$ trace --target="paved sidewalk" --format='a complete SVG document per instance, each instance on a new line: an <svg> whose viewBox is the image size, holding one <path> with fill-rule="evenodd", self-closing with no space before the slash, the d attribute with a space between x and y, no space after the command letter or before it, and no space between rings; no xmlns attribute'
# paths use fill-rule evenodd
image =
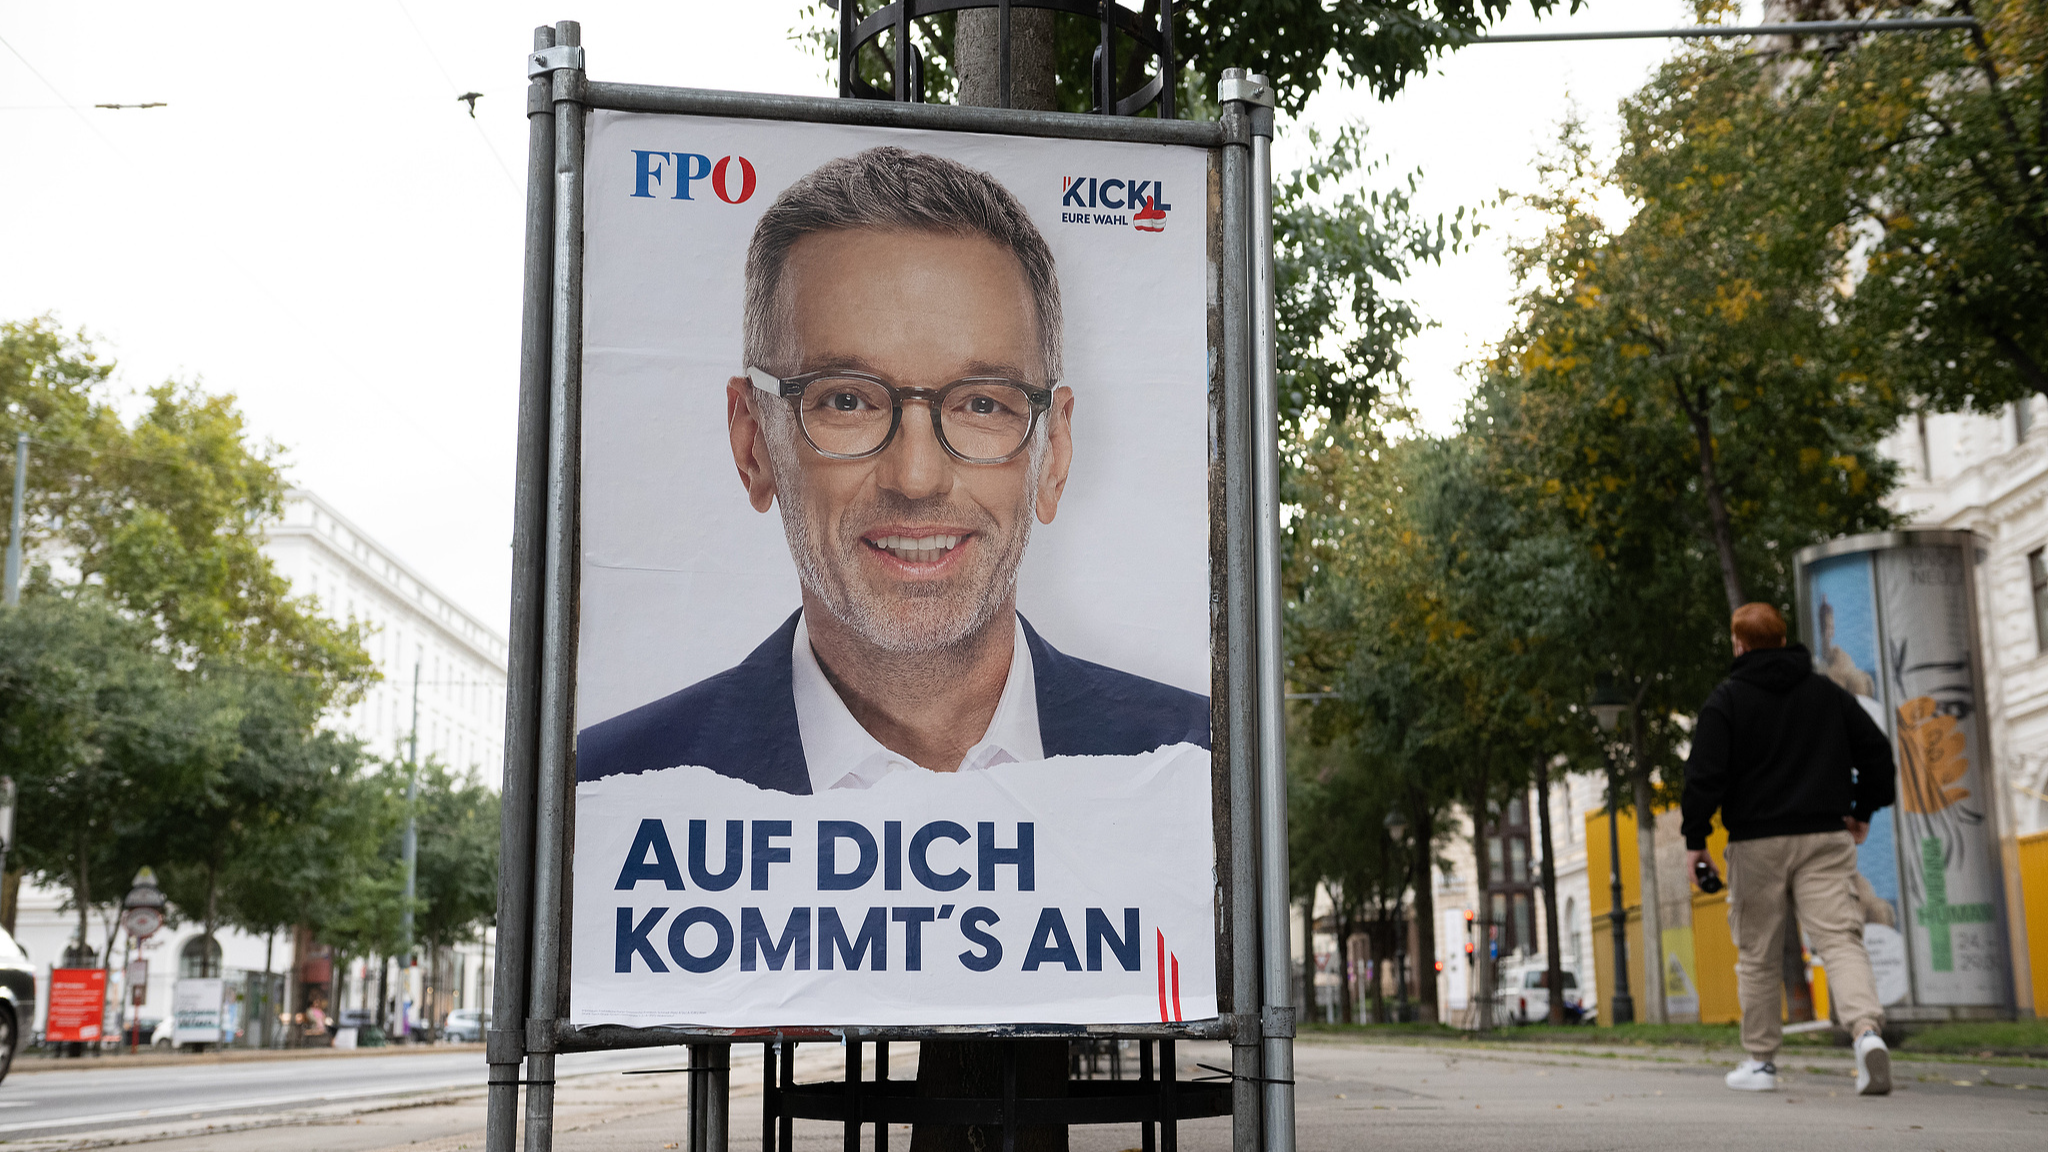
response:
<svg viewBox="0 0 2048 1152"><path fill-rule="evenodd" d="M2048 1067L1896 1061L1897 1093L1882 1099L1853 1096L1853 1063L1832 1052L1790 1056L1782 1067L1786 1090L1769 1094L1731 1093L1720 1081L1737 1054L1697 1050L1461 1043L1375 1044L1310 1035L1297 1045L1299 1144L1303 1152L1458 1148L1459 1152L1537 1152L1650 1148L1660 1152L1724 1152L1735 1148L1779 1147L1811 1152L1928 1149L1963 1152L2048 1147ZM460 1152L481 1147L482 1099L471 1099L342 1117L303 1117L294 1128L208 1133L142 1145L149 1152L240 1152L287 1147L315 1152ZM556 1147L563 1152L651 1151L684 1145L684 1077L606 1075L566 1080L560 1090ZM757 1055L734 1072L732 1148L748 1152L759 1147L759 1076ZM1072 1152L1119 1152L1139 1146L1136 1127L1074 1129ZM1191 1152L1222 1152L1229 1147L1230 1120L1221 1118L1182 1125L1180 1147ZM840 1070L838 1050L817 1044L801 1049L801 1079L829 1079ZM826 1124L798 1123L799 1147L810 1152L842 1149L840 1129ZM1228 1063L1222 1045L1184 1045L1179 1055L1185 1077L1195 1062ZM891 1148L907 1150L909 1131L892 1131ZM912 1065L897 1053L891 1072L908 1077Z"/></svg>

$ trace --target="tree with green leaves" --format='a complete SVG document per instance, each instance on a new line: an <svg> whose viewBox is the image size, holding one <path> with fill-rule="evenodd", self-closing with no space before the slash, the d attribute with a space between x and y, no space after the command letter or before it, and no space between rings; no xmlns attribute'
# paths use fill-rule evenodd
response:
<svg viewBox="0 0 2048 1152"><path fill-rule="evenodd" d="M416 884L415 934L427 947L430 977L438 985L444 955L450 946L474 939L495 918L500 837L500 800L473 772L456 774L432 759L418 768Z"/></svg>
<svg viewBox="0 0 2048 1152"><path fill-rule="evenodd" d="M1938 35L1862 37L1847 48L1809 50L1802 58L1808 69L1797 84L1796 116L1836 145L1818 156L1846 175L1843 216L1866 246L1856 288L1843 312L1849 329L1879 364L1874 374L1933 408L1990 408L2048 390L2048 189L2048 10L2035 0L1944 0L1913 5L1928 15L1972 15L1981 22L1976 30ZM1810 171L1817 157L1787 153L1778 162Z"/></svg>
<svg viewBox="0 0 2048 1152"><path fill-rule="evenodd" d="M361 759L352 742L319 729L327 708L351 704L374 673L359 626L325 619L309 598L295 596L260 549L287 491L276 447L253 443L233 399L170 383L152 389L135 418L124 421L114 401L111 364L89 340L44 318L0 324L0 436L31 436L22 541L33 563L21 609L0 614L0 626L16 632L5 728L10 769L23 786L20 852L8 863L69 889L83 927L89 906L118 904L127 878L142 864L157 866L177 910L202 919L209 936L223 922L269 934L324 907L362 904L348 889L362 871L347 856L362 847L328 824Z"/></svg>
<svg viewBox="0 0 2048 1152"><path fill-rule="evenodd" d="M253 442L233 398L169 382L149 390L147 406L131 421L121 419L112 395L113 364L83 334L67 333L47 317L0 324L0 438L32 437L22 542L28 555L39 560L30 574L31 591L63 592L89 585L136 618L153 623L166 647L188 662L219 661L301 677L314 688L322 707L351 704L374 673L360 626L323 618L309 598L295 596L261 550L266 526L278 519L287 489L278 448ZM0 485L0 513L7 513L11 490Z"/></svg>
<svg viewBox="0 0 2048 1152"><path fill-rule="evenodd" d="M87 915L92 908L119 904L131 875L151 860L144 828L152 813L206 780L237 752L238 702L190 675L156 647L154 631L89 593L78 597L32 596L13 609L0 610L0 758L17 785L17 841L9 865L66 890L79 922L78 945L93 948Z"/></svg>
<svg viewBox="0 0 2048 1152"><path fill-rule="evenodd" d="M1239 67L1271 78L1281 110L1297 114L1330 79L1347 86L1364 85L1380 99L1391 97L1441 59L1517 9L1543 14L1581 9L1586 0L1338 0L1332 4L1305 0L1186 0L1174 4L1174 51L1184 68L1182 108L1213 103L1214 85L1224 68ZM1013 29L1032 21L1033 32L1050 40L1047 110L1085 112L1095 107L1094 56L1101 42L1098 18L1018 9L1012 13ZM952 101L959 85L957 21L969 13L943 13L916 20L912 39L923 60L923 100ZM793 33L829 61L837 61L838 2L811 0L799 7L799 26ZM1139 57L1128 38L1118 36L1119 91L1127 96L1143 83L1150 61ZM885 91L892 89L893 49L884 35L884 52L865 51L857 62L862 78ZM1132 3L1142 23L1156 26L1160 0Z"/></svg>

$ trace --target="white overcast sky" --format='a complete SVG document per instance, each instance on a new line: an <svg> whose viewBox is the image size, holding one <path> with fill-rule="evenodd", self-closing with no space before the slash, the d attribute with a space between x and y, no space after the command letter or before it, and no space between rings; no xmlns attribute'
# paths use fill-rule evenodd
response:
<svg viewBox="0 0 2048 1152"><path fill-rule="evenodd" d="M0 129L8 159L0 200L8 241L0 265L0 319L52 313L67 327L83 327L120 361L119 385L136 392L171 376L237 395L256 435L286 448L292 480L316 491L459 602L502 629L507 600L525 142L523 56L536 23L581 19L591 74L604 79L829 96L823 65L788 39L798 0L359 0L355 3L163 3L159 0L0 3ZM1575 100L1604 146L1615 138L1614 107L1670 49L1666 41L1469 47L1389 104L1338 87L1317 98L1307 118L1322 125L1361 120L1396 170L1424 169L1423 207L1432 214L1532 186L1532 162ZM1477 250L1417 279L1413 294L1440 327L1411 347L1416 402L1427 428L1447 429L1467 393L1458 371L1511 321L1503 243L1519 222L1498 212ZM1576 18L1512 19L1502 30L1658 27L1689 23L1689 6L1673 0L1597 0ZM153 102L168 108L107 111L92 104ZM482 91L473 121L455 94Z"/></svg>

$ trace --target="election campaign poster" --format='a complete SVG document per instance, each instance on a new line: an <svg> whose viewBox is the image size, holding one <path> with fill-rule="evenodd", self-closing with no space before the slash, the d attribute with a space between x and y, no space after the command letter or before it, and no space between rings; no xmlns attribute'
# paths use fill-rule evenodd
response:
<svg viewBox="0 0 2048 1152"><path fill-rule="evenodd" d="M1218 288L1210 257L1210 153L1200 148L601 111L589 116L585 167L575 811L570 982L572 1023L719 1027L1190 1023L1216 1017L1216 897L1210 725L1210 322Z"/></svg>
<svg viewBox="0 0 2048 1152"><path fill-rule="evenodd" d="M173 984L173 1043L179 1045L191 1043L217 1043L223 1040L223 1001L225 993L224 981L219 978L181 978Z"/></svg>
<svg viewBox="0 0 2048 1152"><path fill-rule="evenodd" d="M55 968L51 971L49 985L49 1005L44 1038L51 1042L77 1042L101 1039L104 1022L106 969Z"/></svg>

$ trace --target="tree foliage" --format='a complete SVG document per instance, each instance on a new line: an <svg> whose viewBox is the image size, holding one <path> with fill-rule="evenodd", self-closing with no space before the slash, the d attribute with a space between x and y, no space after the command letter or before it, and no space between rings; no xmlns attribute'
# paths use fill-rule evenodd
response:
<svg viewBox="0 0 2048 1152"><path fill-rule="evenodd" d="M1392 96L1438 61L1518 8L1540 14L1581 9L1583 0L1227 0L1183 0L1174 5L1174 46L1182 70L1178 87L1182 108L1213 106L1215 83L1227 67L1269 76L1280 108L1295 114L1332 78L1348 87L1362 84L1380 98ZM1098 19L1060 14L1053 21L1055 79L1058 111L1087 112L1096 105L1094 69L1101 38ZM912 40L923 59L923 100L947 102L957 89L954 12L916 20ZM798 6L798 24L791 34L837 68L838 0L808 0ZM893 49L887 32L856 61L861 79L885 91L892 90ZM1118 91L1127 97L1144 83L1153 63L1140 55L1129 38L1119 35L1115 46L1119 61ZM1148 26L1158 22L1159 0L1130 4ZM873 9L865 3L857 11L866 16Z"/></svg>
<svg viewBox="0 0 2048 1152"><path fill-rule="evenodd" d="M0 759L20 787L19 845L8 864L68 890L83 932L87 908L117 905L140 865L154 866L177 912L213 927L230 922L260 934L307 921L340 932L377 900L381 825L364 787L364 755L356 742L321 726L330 709L353 701L374 672L358 625L326 619L310 598L296 596L261 551L264 531L280 510L287 489L277 448L253 443L232 398L169 382L127 402L113 392L112 366L87 339L43 318L0 325L0 435L32 437L22 541L33 564L20 608L0 611Z"/></svg>

